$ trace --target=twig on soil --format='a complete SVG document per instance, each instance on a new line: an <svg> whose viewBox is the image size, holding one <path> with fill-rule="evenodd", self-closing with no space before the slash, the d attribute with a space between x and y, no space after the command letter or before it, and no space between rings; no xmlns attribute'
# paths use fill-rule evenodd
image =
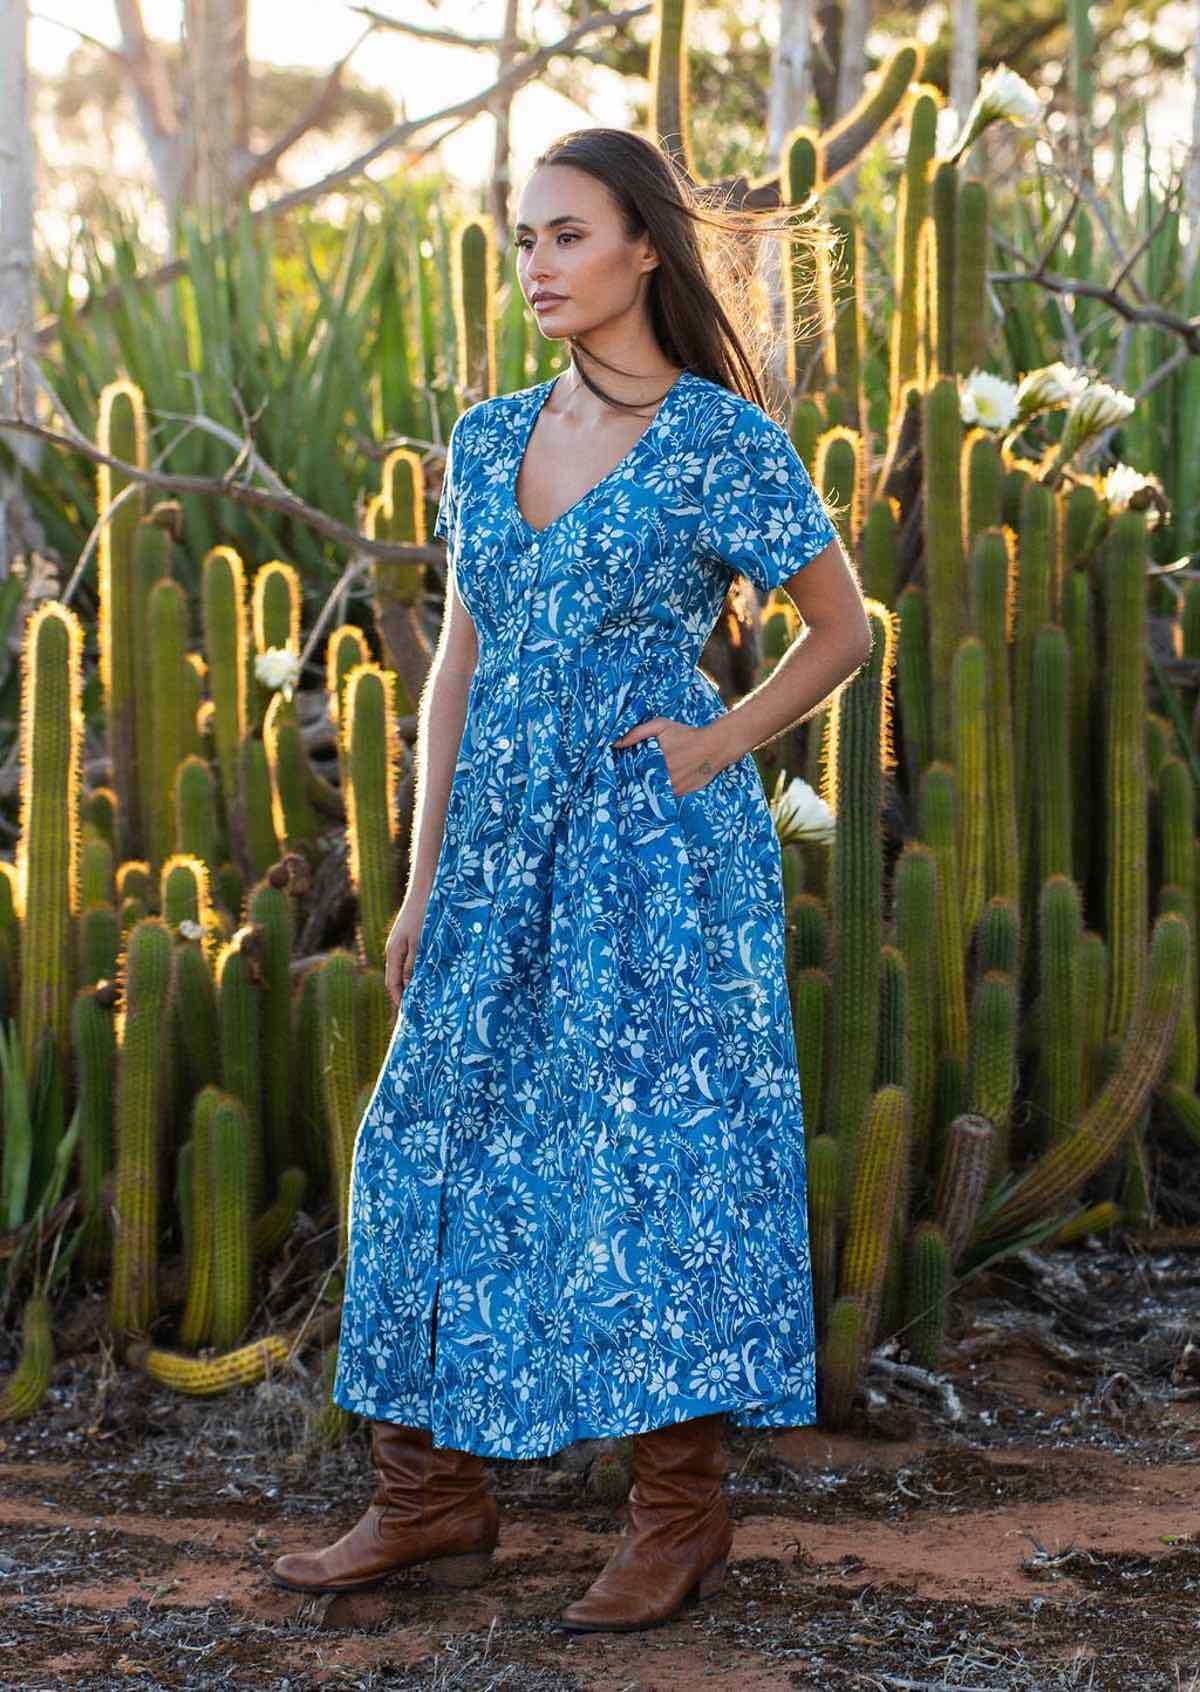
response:
<svg viewBox="0 0 1200 1692"><path fill-rule="evenodd" d="M989 1692L989 1688L979 1687L956 1686L944 1681L936 1683L922 1680L918 1681L888 1674L884 1674L874 1677L879 1685L884 1687L901 1689L905 1692Z"/></svg>
<svg viewBox="0 0 1200 1692"><path fill-rule="evenodd" d="M914 1387L938 1399L944 1415L952 1422L960 1422L964 1415L962 1404L951 1384L912 1364L898 1363L875 1352L870 1359L870 1369L884 1374L890 1379L900 1384Z"/></svg>

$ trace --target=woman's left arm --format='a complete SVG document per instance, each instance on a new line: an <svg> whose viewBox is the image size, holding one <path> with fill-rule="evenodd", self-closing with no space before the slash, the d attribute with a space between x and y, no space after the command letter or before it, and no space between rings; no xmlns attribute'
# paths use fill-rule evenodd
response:
<svg viewBox="0 0 1200 1692"><path fill-rule="evenodd" d="M808 630L793 642L767 679L718 718L692 732L705 737L704 753L713 766L711 775L805 719L867 660L872 647L872 633L858 581L837 537L779 585L788 592Z"/></svg>

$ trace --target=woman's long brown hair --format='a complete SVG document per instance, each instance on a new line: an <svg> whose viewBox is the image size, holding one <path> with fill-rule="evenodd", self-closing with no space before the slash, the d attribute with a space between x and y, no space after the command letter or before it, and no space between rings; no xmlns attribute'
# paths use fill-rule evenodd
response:
<svg viewBox="0 0 1200 1692"><path fill-rule="evenodd" d="M695 185L680 166L650 140L634 131L600 126L573 131L559 138L534 161L534 166L569 165L603 182L620 212L627 237L632 241L647 233L659 262L650 275L648 306L653 331L666 359L746 397L768 411L762 378L774 348L775 336L761 279L755 273L753 239L767 237L799 244L810 258L830 250L835 239L813 195L799 205L751 211L718 203L715 191ZM622 402L603 390L580 360L578 338L568 336L572 360L581 382L614 408L641 411L647 402ZM583 345L585 361L617 369ZM804 299L814 296L815 286L804 288ZM807 317L797 325L807 333Z"/></svg>

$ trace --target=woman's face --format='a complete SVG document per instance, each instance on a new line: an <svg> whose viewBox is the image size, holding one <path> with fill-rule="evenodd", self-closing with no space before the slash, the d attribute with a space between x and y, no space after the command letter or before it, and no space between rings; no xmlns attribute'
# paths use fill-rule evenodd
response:
<svg viewBox="0 0 1200 1692"><path fill-rule="evenodd" d="M655 261L647 235L631 242L626 238L618 211L603 184L590 174L567 165L544 165L532 172L519 199L513 233L519 283L545 338L577 337L639 306ZM542 291L557 297L540 306L535 298Z"/></svg>

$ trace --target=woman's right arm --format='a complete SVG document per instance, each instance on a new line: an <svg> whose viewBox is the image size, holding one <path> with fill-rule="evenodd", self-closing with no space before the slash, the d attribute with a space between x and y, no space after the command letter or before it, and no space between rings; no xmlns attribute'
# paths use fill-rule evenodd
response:
<svg viewBox="0 0 1200 1692"><path fill-rule="evenodd" d="M398 1006L411 974L442 841L452 783L466 717L468 695L479 653L476 627L457 590L454 569L447 571L446 604L439 641L419 704L415 762L417 784L408 887L388 937L385 952L385 980L392 999Z"/></svg>

